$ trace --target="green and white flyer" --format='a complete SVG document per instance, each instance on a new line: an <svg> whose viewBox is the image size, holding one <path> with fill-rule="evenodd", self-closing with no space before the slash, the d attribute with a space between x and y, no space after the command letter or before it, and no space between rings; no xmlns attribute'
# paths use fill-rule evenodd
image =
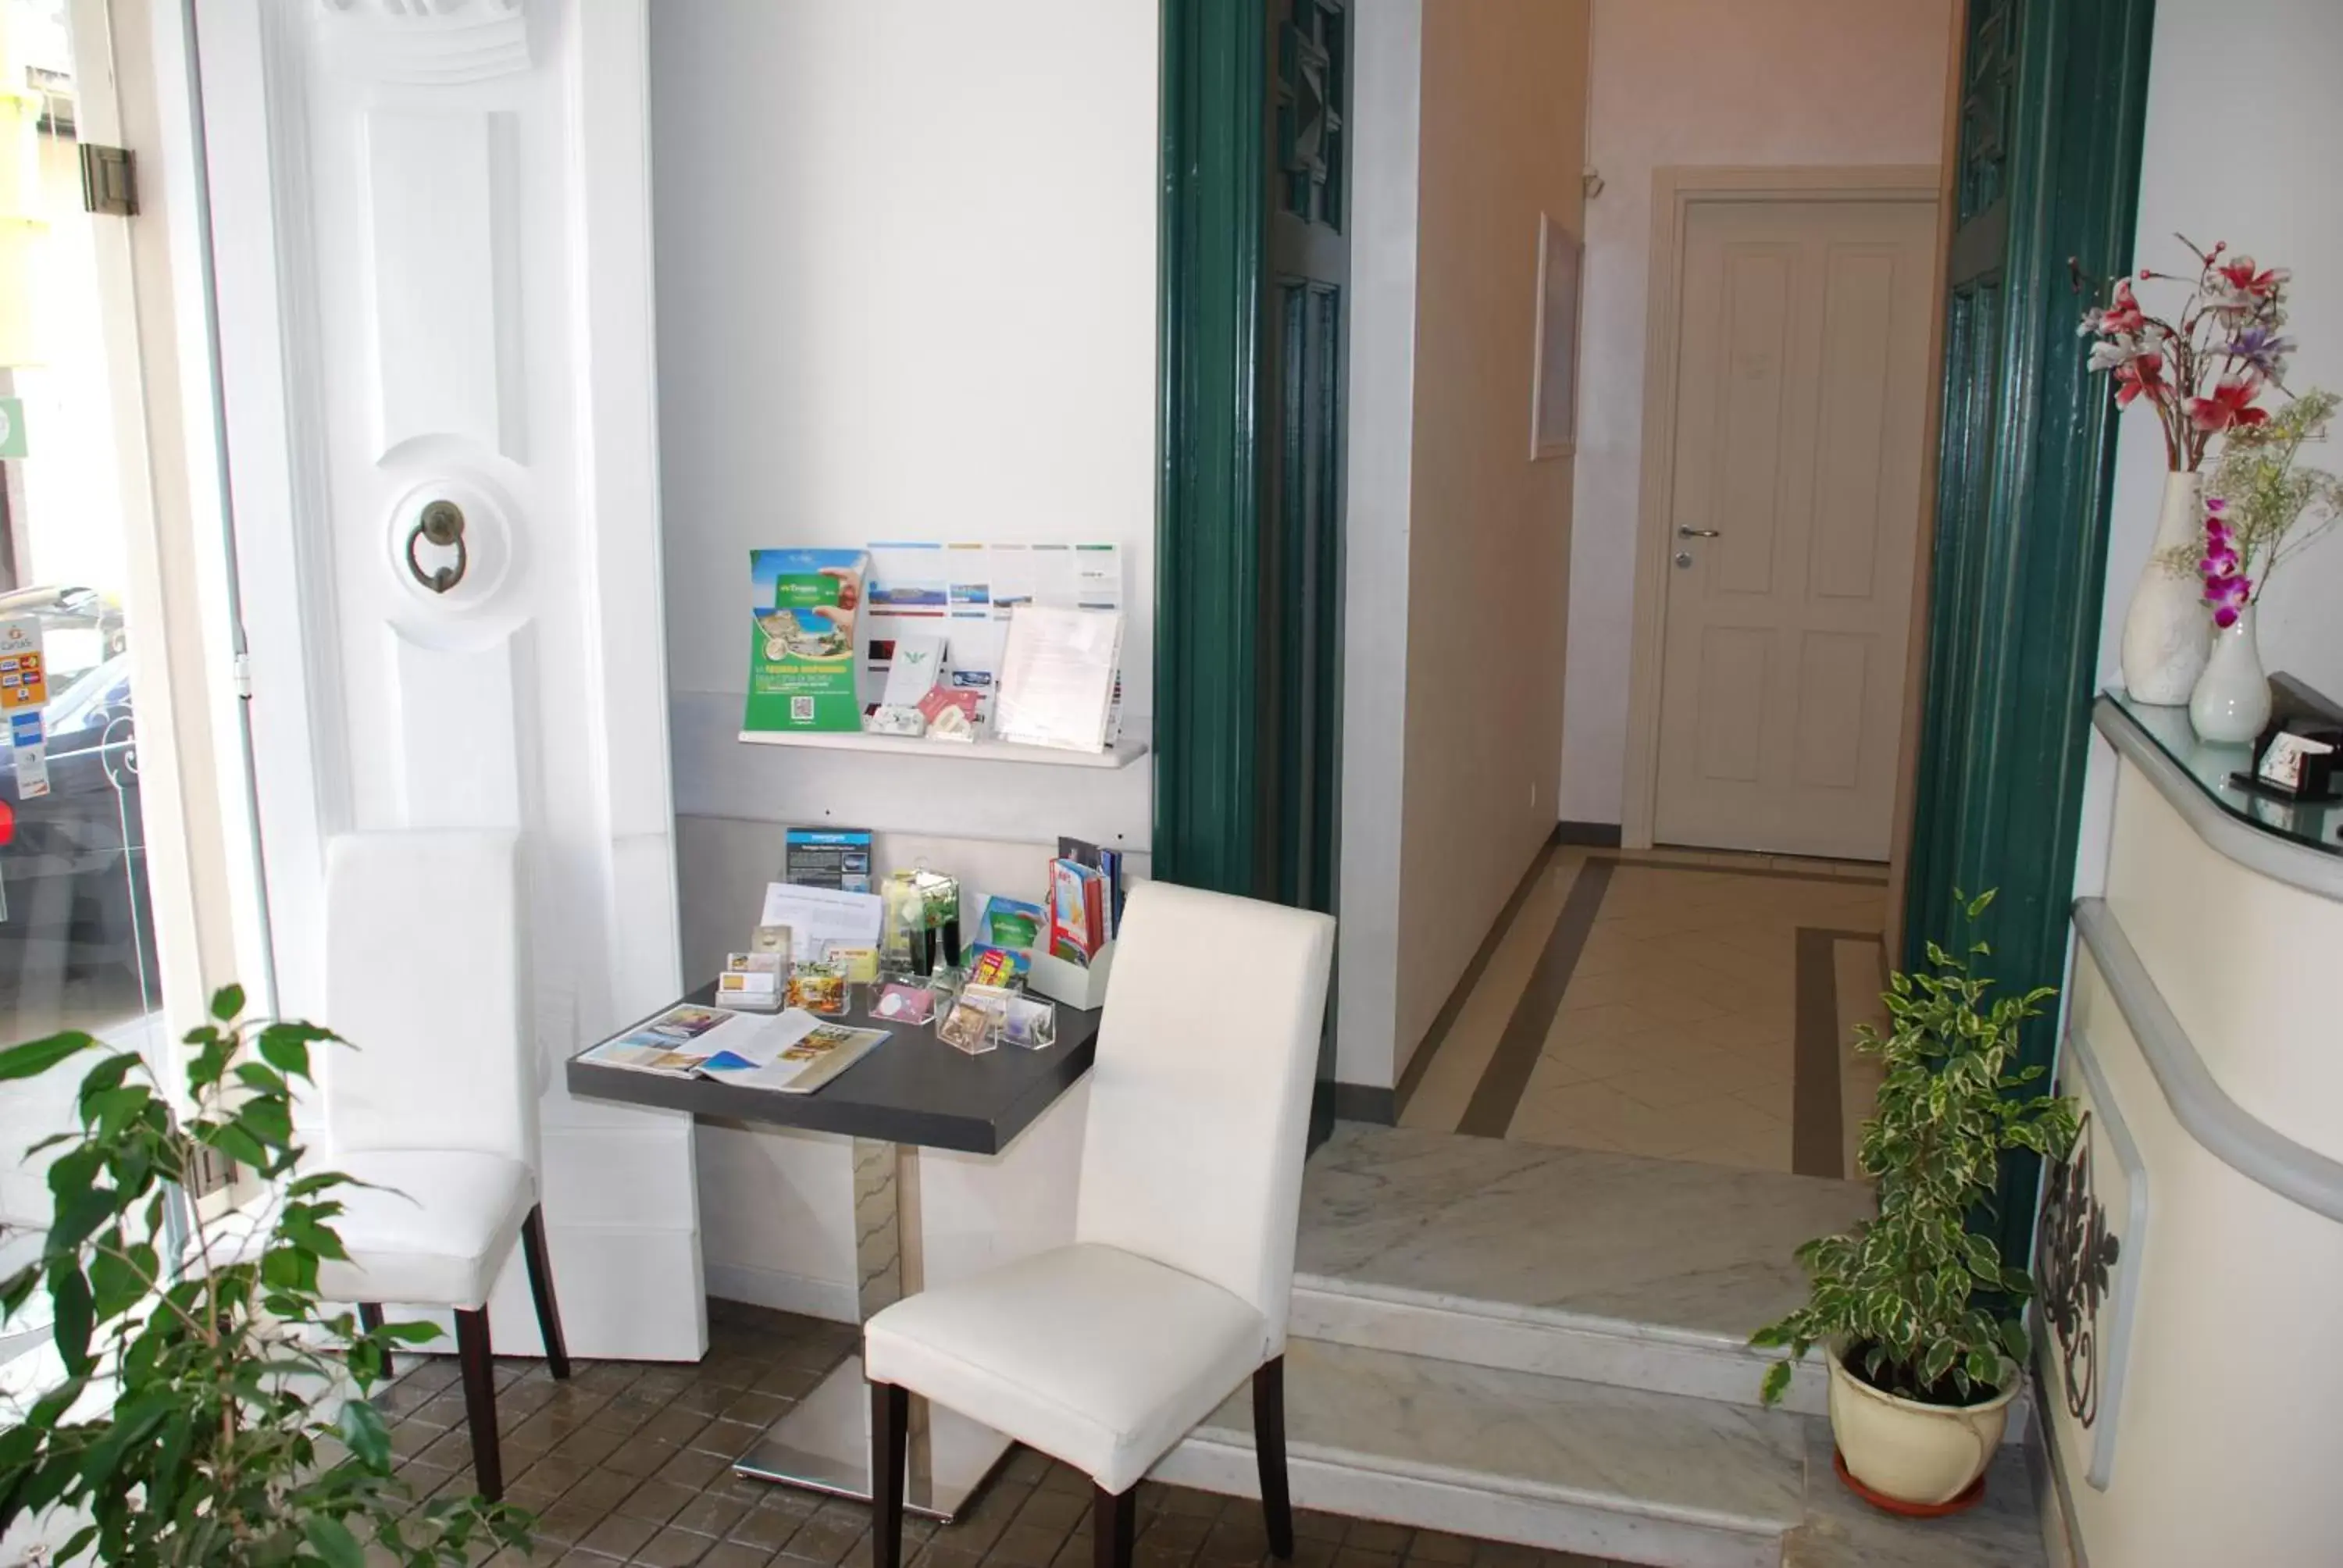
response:
<svg viewBox="0 0 2343 1568"><path fill-rule="evenodd" d="M798 548L751 551L752 642L744 729L748 731L860 731L862 709L856 683L857 651L856 621L869 558L860 550Z"/></svg>

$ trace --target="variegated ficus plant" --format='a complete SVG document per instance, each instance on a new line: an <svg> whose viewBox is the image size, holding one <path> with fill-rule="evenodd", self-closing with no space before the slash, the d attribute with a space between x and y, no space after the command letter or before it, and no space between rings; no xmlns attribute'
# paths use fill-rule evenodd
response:
<svg viewBox="0 0 2343 1568"><path fill-rule="evenodd" d="M1884 999L1891 1020L1885 1032L1862 1025L1856 1046L1885 1066L1875 1114L1865 1122L1857 1161L1877 1187L1879 1214L1848 1232L1808 1241L1796 1253L1813 1282L1807 1303L1752 1336L1753 1345L1784 1350L1789 1358L1768 1368L1762 1391L1769 1404L1787 1391L1794 1362L1817 1342L1835 1345L1846 1370L1890 1394L1944 1406L1978 1402L2005 1386L2005 1357L2023 1364L2027 1346L2021 1312L2032 1288L2026 1271L2006 1265L1992 1239L1968 1230L1970 1215L1993 1202L1999 1156L2016 1149L2063 1159L2077 1131L2077 1109L2066 1098L2034 1091L2045 1068L2011 1069L2022 1022L2040 1014L2054 988L1987 1000L1993 982L1972 972L1968 961L1991 956L1981 940L1960 960L1928 943L1929 973L1896 973ZM1995 896L1990 891L1964 904L1970 923L1984 916Z"/></svg>
<svg viewBox="0 0 2343 1568"><path fill-rule="evenodd" d="M0 1050L0 1088L95 1054L76 1099L78 1128L46 1141L54 1214L40 1258L0 1284L0 1308L11 1318L45 1292L62 1375L0 1430L0 1533L23 1518L65 1518L70 1534L51 1560L141 1568L463 1564L528 1539L528 1515L474 1497L435 1497L419 1506L393 1472L387 1431L366 1396L396 1346L437 1336L428 1323L366 1327L317 1293L320 1261L346 1256L333 1225L348 1177L306 1168L292 1114L296 1086L309 1081L311 1047L335 1043L328 1031L299 1022L239 1023L244 996L232 987L214 998L210 1021L186 1036L186 1095L176 1105L139 1056L72 1032ZM241 1243L188 1199L205 1165L249 1171L266 1196Z"/></svg>

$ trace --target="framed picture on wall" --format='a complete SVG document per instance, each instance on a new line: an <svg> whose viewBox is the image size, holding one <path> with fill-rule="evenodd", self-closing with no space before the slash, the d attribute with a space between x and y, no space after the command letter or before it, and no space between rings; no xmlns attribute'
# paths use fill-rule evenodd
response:
<svg viewBox="0 0 2343 1568"><path fill-rule="evenodd" d="M1550 215L1540 214L1533 392L1531 459L1569 457L1574 450L1575 414L1575 377L1582 250L1582 243Z"/></svg>

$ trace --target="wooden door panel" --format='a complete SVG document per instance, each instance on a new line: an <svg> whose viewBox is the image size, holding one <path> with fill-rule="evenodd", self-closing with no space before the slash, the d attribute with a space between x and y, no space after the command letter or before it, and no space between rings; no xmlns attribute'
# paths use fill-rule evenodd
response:
<svg viewBox="0 0 2343 1568"><path fill-rule="evenodd" d="M1890 421L1896 392L1892 330L1899 254L1891 247L1832 245L1826 265L1814 519L1809 539L1808 577L1816 599L1850 598L1869 602L1877 584L1879 515L1889 500Z"/></svg>
<svg viewBox="0 0 2343 1568"><path fill-rule="evenodd" d="M1885 858L1891 822L1920 482L1935 213L1926 202L1811 201L1697 203L1685 226L1670 544L1690 559L1668 569L1654 836L1665 842L1872 859Z"/></svg>
<svg viewBox="0 0 2343 1568"><path fill-rule="evenodd" d="M1868 636L1811 631L1801 636L1797 708L1792 768L1795 784L1815 789L1855 790L1863 783L1866 736L1878 733L1868 714L1869 668L1879 640Z"/></svg>
<svg viewBox="0 0 2343 1568"><path fill-rule="evenodd" d="M1702 582L1704 591L1715 597L1745 595L1764 598L1773 594L1781 510L1782 460L1794 321L1793 282L1797 258L1792 247L1772 245L1728 246L1723 260L1725 303L1722 333L1725 363L1704 367L1715 378L1718 433L1707 464L1713 505L1706 526L1719 529L1723 538L1711 542L1712 571Z"/></svg>
<svg viewBox="0 0 2343 1568"><path fill-rule="evenodd" d="M1756 783L1762 776L1763 720L1773 635L1765 629L1711 626L1702 629L1697 700L1700 705L1695 755L1699 778L1712 783Z"/></svg>

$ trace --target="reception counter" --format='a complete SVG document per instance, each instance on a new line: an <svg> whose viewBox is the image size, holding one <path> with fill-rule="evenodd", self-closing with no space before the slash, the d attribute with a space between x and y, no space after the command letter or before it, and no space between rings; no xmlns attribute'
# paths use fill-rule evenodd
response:
<svg viewBox="0 0 2343 1568"><path fill-rule="evenodd" d="M2037 1234L2037 1380L2060 1503L2078 1559L2106 1568L2190 1568L2227 1562L2289 1568L2343 1562L2343 1486L2336 1485L2337 1425L2343 1396L2343 1039L2336 1007L2343 960L2343 811L2266 801L2227 782L2247 764L2247 749L2197 743L2185 712L2102 697L2093 717L2119 759L2105 898L2080 900L2059 1086L2080 1101L2085 1130L2068 1161L2048 1172Z"/></svg>

